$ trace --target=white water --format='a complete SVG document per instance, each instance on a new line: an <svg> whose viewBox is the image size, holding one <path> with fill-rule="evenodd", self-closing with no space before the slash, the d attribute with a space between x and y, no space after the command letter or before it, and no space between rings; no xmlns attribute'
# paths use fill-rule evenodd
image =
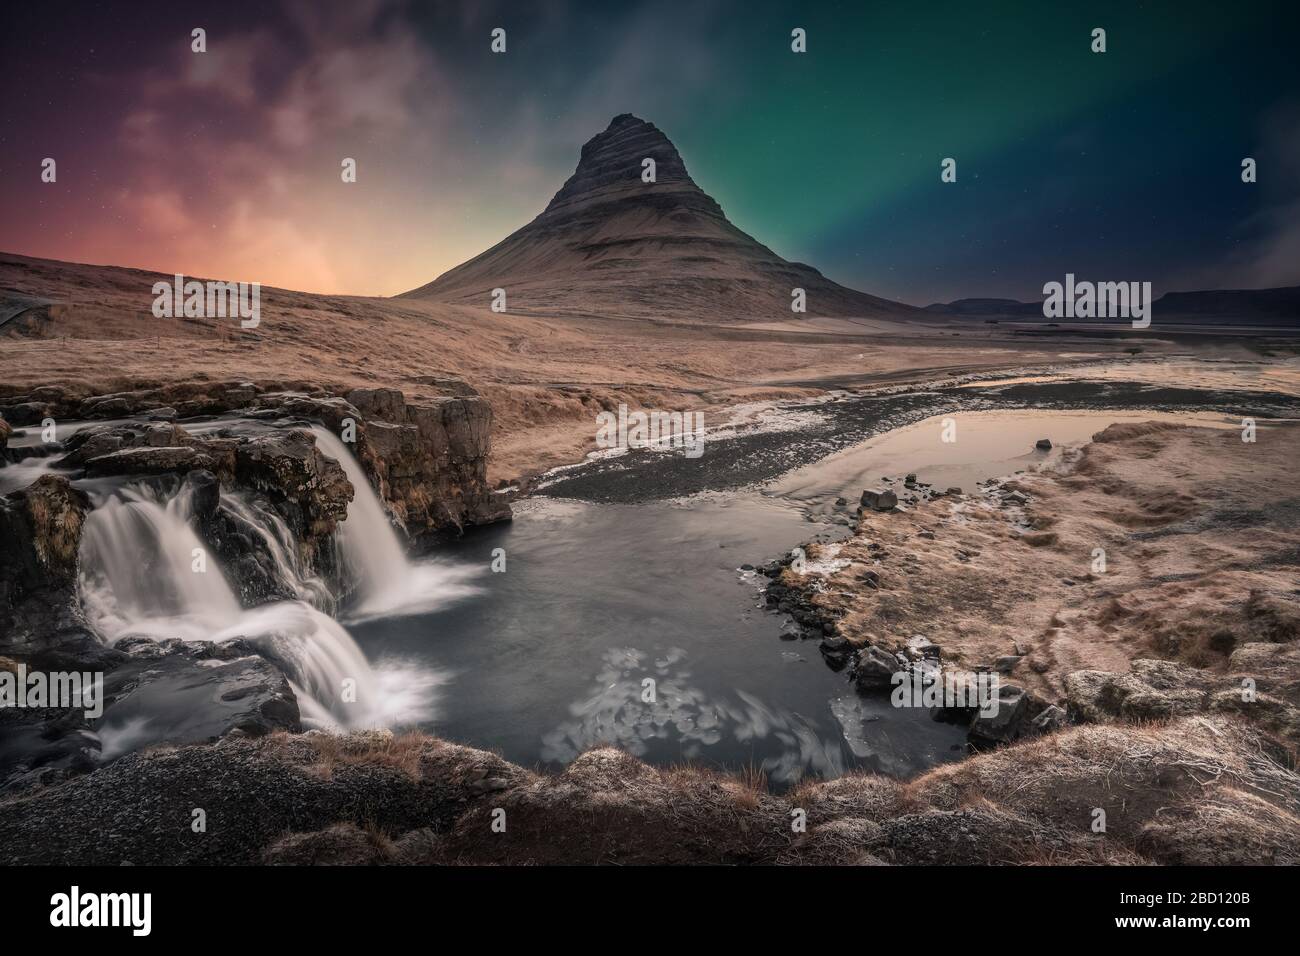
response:
<svg viewBox="0 0 1300 956"><path fill-rule="evenodd" d="M346 518L337 534L345 568L356 585L357 600L345 615L349 621L429 613L461 598L478 593L478 589L468 582L479 573L479 569L432 560L415 563L409 561L382 505L362 468L342 441L326 428L313 427L321 451L339 462L355 490Z"/></svg>
<svg viewBox="0 0 1300 956"><path fill-rule="evenodd" d="M37 480L43 475L52 471L56 459L51 457L44 458L29 458L16 464L0 465L0 496L25 488Z"/></svg>
<svg viewBox="0 0 1300 956"><path fill-rule="evenodd" d="M428 673L403 669L376 672L344 626L305 601L282 601L244 610L213 555L207 552L191 526L187 496L181 494L164 503L143 489L127 489L99 503L87 518L80 553L80 589L88 623L111 644L129 636L219 641L246 638L282 666L297 695L305 726L355 729L422 722L432 716L432 692L437 679ZM195 571L195 552L206 554L206 571Z"/></svg>
<svg viewBox="0 0 1300 956"><path fill-rule="evenodd" d="M276 567L276 579L290 586L297 598L326 613L333 613L336 607L334 596L325 582L307 569L299 553L297 544L285 521L271 508L238 492L222 492L222 502L225 510L247 533L261 540L265 552L270 556Z"/></svg>

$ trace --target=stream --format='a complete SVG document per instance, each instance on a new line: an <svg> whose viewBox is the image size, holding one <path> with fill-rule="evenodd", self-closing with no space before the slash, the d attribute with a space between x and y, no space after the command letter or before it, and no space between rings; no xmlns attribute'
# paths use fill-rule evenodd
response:
<svg viewBox="0 0 1300 956"><path fill-rule="evenodd" d="M96 500L83 543L81 597L87 618L103 639L178 636L191 640L248 639L279 665L295 688L307 727L417 727L453 741L492 750L528 767L560 768L588 747L613 743L657 765L689 762L762 772L775 786L862 769L903 777L966 754L965 729L933 720L923 709L890 707L887 693L861 695L844 672L834 672L788 618L765 608L762 575L752 570L806 542L847 537L861 490L910 472L941 490L1054 464L1064 450L1114 422L1163 419L1236 429L1245 415L1267 420L1298 417L1300 398L1276 376L1249 378L1250 388L1228 388L1210 372L1134 380L1103 366L1095 374L1033 375L743 408L725 422L710 426L704 454L692 460L673 450L606 455L548 474L534 494L515 503L514 521L477 529L425 559L408 557L360 467L333 434L316 429L321 449L339 460L358 490L336 542L352 585L338 596L297 564L282 521L236 492L221 505L266 544L293 599L243 609L221 571L196 581L188 566L196 544L184 501L83 481ZM202 689L193 685L140 696L104 718L105 758L166 738L203 707ZM6 482L49 469L48 459L32 458L0 471ZM363 689L364 707L349 706L338 690L347 677Z"/></svg>

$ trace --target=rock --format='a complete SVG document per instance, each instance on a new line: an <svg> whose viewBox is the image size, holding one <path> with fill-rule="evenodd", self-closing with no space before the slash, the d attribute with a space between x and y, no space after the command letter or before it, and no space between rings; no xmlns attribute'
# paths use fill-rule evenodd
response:
<svg viewBox="0 0 1300 956"><path fill-rule="evenodd" d="M898 505L898 499L896 493L887 489L870 489L862 491L861 504L863 508L869 508L874 511L883 512L893 510Z"/></svg>
<svg viewBox="0 0 1300 956"><path fill-rule="evenodd" d="M48 670L101 670L112 666L122 655L102 643L85 625L76 596L77 562L85 517L90 507L89 499L63 476L44 475L22 490L0 498L0 654Z"/></svg>
<svg viewBox="0 0 1300 956"><path fill-rule="evenodd" d="M993 669L999 673L1006 675L1012 673L1020 663L1022 657L1013 654L999 657L994 662Z"/></svg>
<svg viewBox="0 0 1300 956"><path fill-rule="evenodd" d="M46 786L53 786L75 776L91 771L97 766L100 748L99 738L89 727L83 711L0 707L0 797Z"/></svg>
<svg viewBox="0 0 1300 956"><path fill-rule="evenodd" d="M1030 697L1024 689L1014 684L1001 683L998 688L999 707L996 714L986 716L977 712L968 732L968 738L974 746L1000 745L1015 740L1023 732L1030 708Z"/></svg>
<svg viewBox="0 0 1300 956"><path fill-rule="evenodd" d="M950 496L959 496L963 495L963 489L958 486L953 486L946 489L946 494Z"/></svg>
<svg viewBox="0 0 1300 956"><path fill-rule="evenodd" d="M892 683L893 675L901 669L898 661L893 655L875 646L868 646L858 650L854 666L854 678L859 687L868 688L888 687Z"/></svg>
<svg viewBox="0 0 1300 956"><path fill-rule="evenodd" d="M192 513L199 522L206 523L213 519L219 509L221 492L219 480L212 472L204 470L194 470L187 474L183 483L184 490L189 494Z"/></svg>
<svg viewBox="0 0 1300 956"><path fill-rule="evenodd" d="M932 531L924 530L918 533L917 537L927 540L935 540L937 535Z"/></svg>
<svg viewBox="0 0 1300 956"><path fill-rule="evenodd" d="M1034 447L1039 450L1050 450L1053 446L1049 438L1038 439Z"/></svg>
<svg viewBox="0 0 1300 956"><path fill-rule="evenodd" d="M240 485L266 491L301 510L302 521L299 531L316 536L330 534L338 522L346 518L348 505L353 497L353 487L339 463L318 451L313 433L295 429L258 436L235 447L235 482Z"/></svg>
<svg viewBox="0 0 1300 956"><path fill-rule="evenodd" d="M104 687L106 707L97 725L108 758L114 757L115 737L134 727L131 750L141 746L178 745L212 741L228 735L259 736L278 730L296 733L302 730L296 697L286 677L249 642L240 640L218 643L171 640L157 642L147 638L129 638L117 643L129 659L107 676ZM167 720L153 719L165 713Z"/></svg>
<svg viewBox="0 0 1300 956"><path fill-rule="evenodd" d="M0 460L3 460L7 447L7 443L13 432L13 427L4 419L0 417Z"/></svg>
<svg viewBox="0 0 1300 956"><path fill-rule="evenodd" d="M52 407L44 402L21 402L13 404L6 405L4 409L4 418L11 426L23 426L38 425L47 417L51 415Z"/></svg>
<svg viewBox="0 0 1300 956"><path fill-rule="evenodd" d="M1028 501L1028 497L1024 494L1020 492L1012 491L1003 495L1002 499L1004 503L1021 506L1025 505Z"/></svg>
<svg viewBox="0 0 1300 956"><path fill-rule="evenodd" d="M87 473L93 475L150 475L182 473L197 469L212 470L217 464L212 457L196 447L137 447L122 449L89 459L86 463Z"/></svg>
<svg viewBox="0 0 1300 956"><path fill-rule="evenodd" d="M1294 747L1300 746L1300 709L1289 698L1295 698L1296 688L1291 669L1284 670L1281 680L1267 670L1251 670L1228 675L1217 674L1172 661L1139 659L1132 662L1128 675L1094 671L1078 671L1067 675L1064 681L1069 713L1080 721L1100 723L1159 720L1214 712L1238 713ZM1247 700L1242 681L1248 677L1257 683L1253 699ZM1247 662L1233 654L1232 669Z"/></svg>
<svg viewBox="0 0 1300 956"><path fill-rule="evenodd" d="M406 418L406 408L405 397L400 390L389 388L357 388L346 393L345 398L368 420L376 420L392 423L404 423Z"/></svg>
<svg viewBox="0 0 1300 956"><path fill-rule="evenodd" d="M44 475L24 489L2 499L7 506L0 514L0 529L5 530L0 547L0 594L4 593L5 585L26 576L35 584L54 582L71 583L75 577L81 532L89 501L84 493L74 488L64 476ZM0 606L9 606L9 602L1 602Z"/></svg>
<svg viewBox="0 0 1300 956"><path fill-rule="evenodd" d="M1064 683L1069 711L1084 722L1103 722L1116 719L1136 720L1155 719L1194 714L1208 708L1208 693L1212 683L1208 675L1198 669L1169 661L1132 661L1130 674L1118 674L1096 671L1077 671L1065 676Z"/></svg>
<svg viewBox="0 0 1300 956"><path fill-rule="evenodd" d="M941 647L922 635L917 634L911 637L907 642L906 649L908 656L914 659L941 659Z"/></svg>
<svg viewBox="0 0 1300 956"><path fill-rule="evenodd" d="M1064 728L1068 723L1068 718L1065 710L1055 704L1045 707L1032 721L1031 726L1035 734L1049 733Z"/></svg>

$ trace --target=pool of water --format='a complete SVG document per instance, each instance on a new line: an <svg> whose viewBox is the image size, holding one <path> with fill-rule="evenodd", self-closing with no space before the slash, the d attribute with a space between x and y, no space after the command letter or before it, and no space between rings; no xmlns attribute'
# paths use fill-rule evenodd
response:
<svg viewBox="0 0 1300 956"><path fill-rule="evenodd" d="M960 411L934 417L889 432L794 471L764 487L764 493L796 502L811 512L822 515L835 513L834 501L841 496L855 503L862 489L881 485L883 478L901 479L910 472L941 491L954 486L973 493L978 482L1056 463L1066 447L1088 441L1093 434L1116 422L1172 421L1212 427L1240 428L1240 419L1212 413L1168 413L1148 411L1058 411L1029 409L1014 411ZM1044 437L1054 445L1050 451L1037 450L1036 442Z"/></svg>
<svg viewBox="0 0 1300 956"><path fill-rule="evenodd" d="M443 674L437 716L429 729L448 739L498 751L522 765L560 767L588 747L611 742L657 764L691 761L729 767L760 766L778 786L808 774L833 776L855 767L904 776L965 753L963 729L934 721L925 711L892 708L885 693L862 695L823 662L815 642L794 640L789 619L765 609L760 586L766 580L741 566L761 564L808 540L839 537L863 487L878 484L880 476L916 472L922 481L974 490L975 482L1052 462L1067 443L1082 441L1111 422L1163 419L1230 425L1222 416L1120 412L1004 412L955 413L957 442L941 442L942 417L892 431L755 489L639 504L600 504L540 497L518 503L513 523L477 530L439 555L478 566L478 593L437 614L356 623L353 634L371 659L419 664ZM1058 446L1050 453L1033 451L1042 436ZM504 552L505 571L489 568ZM646 699L647 680L654 681L654 700Z"/></svg>
<svg viewBox="0 0 1300 956"><path fill-rule="evenodd" d="M740 567L769 559L807 539L813 530L794 505L747 494L638 505L606 505L539 499L520 504L514 522L474 533L443 555L482 567L478 594L439 614L359 623L351 630L369 656L435 666L445 675L434 730L445 738L491 749L525 765L560 766L596 744L612 743L659 764L695 761L730 767L761 766L777 784L808 773L831 776L857 765L901 776L964 752L961 732L920 712L894 710L885 698L859 699L846 676L829 670L814 643L794 641L784 618L765 610L759 584L766 580ZM495 549L504 549L505 572L490 571ZM852 747L835 712L852 724Z"/></svg>

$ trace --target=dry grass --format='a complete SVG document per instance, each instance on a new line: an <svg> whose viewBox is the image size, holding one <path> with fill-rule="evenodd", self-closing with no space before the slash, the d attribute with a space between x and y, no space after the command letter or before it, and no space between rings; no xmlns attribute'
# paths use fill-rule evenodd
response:
<svg viewBox="0 0 1300 956"><path fill-rule="evenodd" d="M340 735L318 733L301 737L312 748L314 760L308 765L309 772L328 779L339 766L377 766L395 769L415 779L422 777L421 762L431 747L437 745L437 740L417 731L398 735L385 732L371 732Z"/></svg>

